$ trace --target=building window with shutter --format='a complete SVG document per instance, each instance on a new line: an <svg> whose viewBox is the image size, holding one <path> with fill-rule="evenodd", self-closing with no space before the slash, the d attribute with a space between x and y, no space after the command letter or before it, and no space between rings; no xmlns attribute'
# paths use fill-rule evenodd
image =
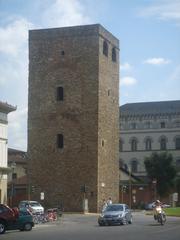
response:
<svg viewBox="0 0 180 240"><path fill-rule="evenodd" d="M180 150L180 137L177 137L175 140L175 148L176 150Z"/></svg>
<svg viewBox="0 0 180 240"><path fill-rule="evenodd" d="M162 150L166 150L167 146L166 145L166 139L165 138L161 138L160 141L160 149Z"/></svg>
<svg viewBox="0 0 180 240"><path fill-rule="evenodd" d="M136 139L132 139L131 144L131 151L137 151L137 140Z"/></svg>
<svg viewBox="0 0 180 240"><path fill-rule="evenodd" d="M137 173L138 168L138 164L137 160L132 160L131 165L131 170L133 173Z"/></svg>
<svg viewBox="0 0 180 240"><path fill-rule="evenodd" d="M122 152L123 150L123 142L120 138L119 143L119 152Z"/></svg>
<svg viewBox="0 0 180 240"><path fill-rule="evenodd" d="M161 122L160 125L161 128L165 128L165 122Z"/></svg>
<svg viewBox="0 0 180 240"><path fill-rule="evenodd" d="M149 137L147 140L146 138L145 144L145 148L147 151L152 149L152 141Z"/></svg>

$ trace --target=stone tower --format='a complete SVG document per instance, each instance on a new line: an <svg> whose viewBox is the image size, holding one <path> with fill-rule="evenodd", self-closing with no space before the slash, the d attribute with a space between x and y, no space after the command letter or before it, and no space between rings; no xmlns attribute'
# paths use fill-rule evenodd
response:
<svg viewBox="0 0 180 240"><path fill-rule="evenodd" d="M28 120L28 144L29 166L29 173L31 184L35 187L34 198L39 199L41 191L45 193L44 205L53 207L61 203L66 211L83 211L83 200L87 198L88 204L88 208L90 212L96 212L100 210L102 204L102 200L111 197L114 203L119 201L119 167L118 162L119 128L119 41L109 32L100 25L96 24L92 25L36 30L29 31L29 97Z"/></svg>

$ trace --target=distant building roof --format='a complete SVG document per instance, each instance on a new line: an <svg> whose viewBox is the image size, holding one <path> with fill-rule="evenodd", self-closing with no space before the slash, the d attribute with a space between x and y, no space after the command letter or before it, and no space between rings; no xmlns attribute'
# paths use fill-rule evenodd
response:
<svg viewBox="0 0 180 240"><path fill-rule="evenodd" d="M18 108L16 107L15 107L7 103L0 101L0 112L7 113L8 115L8 113L16 110Z"/></svg>
<svg viewBox="0 0 180 240"><path fill-rule="evenodd" d="M24 154L27 152L24 151L11 148L8 148L8 154Z"/></svg>
<svg viewBox="0 0 180 240"><path fill-rule="evenodd" d="M23 164L27 164L27 156L25 151L18 150L16 149L8 148L8 164L11 164L13 162L21 164L21 163Z"/></svg>
<svg viewBox="0 0 180 240"><path fill-rule="evenodd" d="M120 114L121 116L138 115L143 115L162 114L180 114L180 100L175 100L177 101L170 101L152 102L148 102L132 103L128 103L121 106L120 107Z"/></svg>

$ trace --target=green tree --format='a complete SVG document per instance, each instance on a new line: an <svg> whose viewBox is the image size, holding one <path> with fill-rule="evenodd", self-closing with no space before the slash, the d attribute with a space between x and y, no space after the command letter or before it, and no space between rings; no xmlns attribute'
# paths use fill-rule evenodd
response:
<svg viewBox="0 0 180 240"><path fill-rule="evenodd" d="M150 157L146 157L144 162L148 177L150 178L151 182L155 179L156 179L156 189L159 196L162 197L167 195L172 187L174 186L174 181L176 174L176 170L173 164L173 159L172 155L166 152L165 152L158 154L157 152L153 152Z"/></svg>

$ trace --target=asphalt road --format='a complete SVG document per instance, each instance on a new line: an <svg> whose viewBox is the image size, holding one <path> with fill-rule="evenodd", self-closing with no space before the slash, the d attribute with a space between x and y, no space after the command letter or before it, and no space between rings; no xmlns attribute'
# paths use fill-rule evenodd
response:
<svg viewBox="0 0 180 240"><path fill-rule="evenodd" d="M32 231L28 232L12 231L7 231L4 235L0 235L0 240L65 240L115 240L117 239L126 240L180 240L180 218L168 217L165 225L163 227L154 221L152 216L148 216L143 213L133 213L133 224L129 225L121 226L113 226L99 227L97 223L97 215L92 215L68 214L63 216L60 221L52 223L40 224L35 226Z"/></svg>

